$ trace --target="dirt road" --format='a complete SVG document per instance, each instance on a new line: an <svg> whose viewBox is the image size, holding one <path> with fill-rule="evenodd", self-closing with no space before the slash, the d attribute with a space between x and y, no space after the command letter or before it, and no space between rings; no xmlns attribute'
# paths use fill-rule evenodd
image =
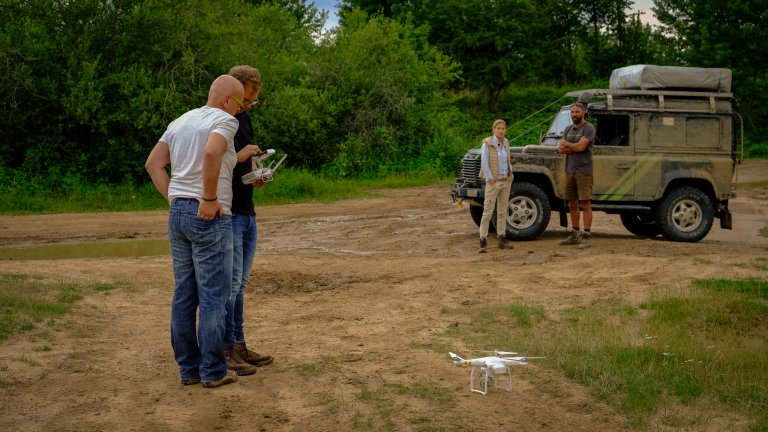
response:
<svg viewBox="0 0 768 432"><path fill-rule="evenodd" d="M172 287L171 260L168 256L20 261L0 261L0 273L26 273L59 280L120 282L120 289L87 295L70 315L0 343L0 378L9 384L0 388L0 431L198 431L219 430L268 431L433 430L617 431L627 429L623 417L557 372L535 365L515 370L515 393L492 392L485 396L467 392L468 371L452 367L436 340L453 322L440 311L470 303L538 305L550 309L584 305L639 304L651 288L683 285L695 278L767 277L750 262L768 257L768 239L759 235L768 225L768 187L745 189L732 202L735 230L716 228L700 243L687 244L635 237L624 230L617 216L596 214L592 247L586 250L559 247L564 231L553 223L537 241L515 243L513 250L490 249L486 255L477 254L477 231L466 209L456 209L445 186L382 191L381 198L344 201L330 204L303 204L258 208L259 243L246 302L246 334L252 347L276 357L275 364L219 390L180 386L169 340L169 316ZM0 246L31 246L53 243L129 242L165 238L166 212L0 217ZM714 412L690 428L664 429L714 431L741 421ZM768 162L749 162L740 169L739 182L768 181ZM437 396L418 395L412 389L431 389ZM456 351L513 347L454 347Z"/></svg>

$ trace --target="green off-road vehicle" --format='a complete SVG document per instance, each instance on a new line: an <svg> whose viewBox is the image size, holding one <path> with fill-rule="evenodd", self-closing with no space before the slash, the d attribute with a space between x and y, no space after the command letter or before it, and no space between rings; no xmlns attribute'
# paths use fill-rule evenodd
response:
<svg viewBox="0 0 768 432"><path fill-rule="evenodd" d="M735 171L742 158L743 126L735 108L736 102L730 90L731 74L729 70L638 65L617 69L612 73L609 89L594 89L571 92L566 95L587 105L587 119L597 128L593 151L594 165L593 210L618 215L628 231L639 236L661 236L671 241L696 242L708 235L715 218L719 218L721 228L732 229L732 219L728 207L729 199L734 197ZM508 240L532 240L541 235L549 224L551 212L559 212L561 226L567 227L567 207L564 200L565 156L557 153L557 143L570 120L566 105L560 111L539 144L511 148L514 178L504 231ZM483 210L484 183L480 178L480 150L476 147L463 156L457 178L452 188L453 199L469 205L470 217L479 225ZM500 230L494 215L493 229Z"/></svg>

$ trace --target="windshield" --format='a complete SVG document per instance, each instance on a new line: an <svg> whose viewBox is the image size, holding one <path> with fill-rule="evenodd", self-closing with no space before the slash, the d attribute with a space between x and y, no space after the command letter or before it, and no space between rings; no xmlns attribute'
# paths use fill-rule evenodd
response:
<svg viewBox="0 0 768 432"><path fill-rule="evenodd" d="M570 107L563 107L560 111L556 116L547 132L545 136L548 137L562 137L564 129L572 123L570 115Z"/></svg>

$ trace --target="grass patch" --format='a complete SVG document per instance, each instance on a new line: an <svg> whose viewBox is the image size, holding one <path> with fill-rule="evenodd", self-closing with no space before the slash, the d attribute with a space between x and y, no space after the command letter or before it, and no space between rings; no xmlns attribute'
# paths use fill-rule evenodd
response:
<svg viewBox="0 0 768 432"><path fill-rule="evenodd" d="M440 176L436 173L426 171L410 174L393 174L374 179L334 179L303 170L288 169L275 175L275 180L265 187L254 191L254 202L257 206L262 205L275 205L305 202L331 202L344 199L377 197L374 190L379 189L412 187L429 185L439 183L448 183L448 179Z"/></svg>
<svg viewBox="0 0 768 432"><path fill-rule="evenodd" d="M314 395L315 401L318 405L324 406L323 412L327 414L332 415L337 415L347 409L347 405L343 398L337 397L331 393L322 392Z"/></svg>
<svg viewBox="0 0 768 432"><path fill-rule="evenodd" d="M98 283L93 283L90 285L90 289L91 289L98 292L102 292L111 291L116 289L120 287L120 283L104 283L96 282Z"/></svg>
<svg viewBox="0 0 768 432"><path fill-rule="evenodd" d="M720 292L726 293L730 292L750 294L752 296L763 299L768 299L768 280L752 279L733 280L719 279L702 279L694 281L694 285L700 287L709 289Z"/></svg>
<svg viewBox="0 0 768 432"><path fill-rule="evenodd" d="M759 232L760 236L768 238L768 227L764 227L759 230Z"/></svg>
<svg viewBox="0 0 768 432"><path fill-rule="evenodd" d="M9 358L12 361L20 362L32 367L39 367L40 363L35 360L28 357L26 356L21 355L17 356L13 356Z"/></svg>
<svg viewBox="0 0 768 432"><path fill-rule="evenodd" d="M9 215L94 212L160 210L167 209L168 204L156 190L151 182L141 185L126 184L122 185L111 185L89 184L76 177L67 177L61 187L49 188L47 182L18 181L0 184L0 190L5 198L0 201L0 214ZM259 205L275 205L305 202L331 202L344 199L371 197L376 196L374 189L400 188L438 184L449 184L453 179L440 174L437 170L425 169L414 172L394 174L368 179L339 179L305 170L283 167L275 175L274 180L265 187L254 191L254 204Z"/></svg>
<svg viewBox="0 0 768 432"><path fill-rule="evenodd" d="M317 364L313 363L304 363L296 366L295 369L297 373L301 376L306 378L309 377L317 377L320 373L320 369Z"/></svg>
<svg viewBox="0 0 768 432"><path fill-rule="evenodd" d="M49 188L45 186L36 187L32 184L17 187L0 185L4 198L0 203L0 214L13 215L52 213L95 212L114 211L129 211L158 209L167 207L165 201L151 183L138 186L130 184L122 185L101 185L81 184L79 180L69 181L68 187ZM48 181L41 181L38 185L49 185Z"/></svg>
<svg viewBox="0 0 768 432"><path fill-rule="evenodd" d="M358 412L353 418L353 427L366 430L379 430L392 431L396 430L394 419L397 412L394 402L388 394L382 390L368 388L367 386L362 386L357 395L357 399L372 409L375 414L375 418L365 416Z"/></svg>
<svg viewBox="0 0 768 432"><path fill-rule="evenodd" d="M737 186L738 189L744 189L748 190L755 189L759 189L768 188L768 181L757 181L755 182L750 182L738 183Z"/></svg>
<svg viewBox="0 0 768 432"><path fill-rule="evenodd" d="M431 383L419 382L406 384L400 383L384 383L379 386L372 386L366 382L357 382L356 387L355 404L347 404L330 395L325 394L317 395L319 403L325 407L330 412L346 412L349 416L351 424L354 430L379 431L394 431L403 429L401 422L417 425L416 429L408 429L422 431L445 430L436 426L441 424L446 410L456 407L454 391ZM419 400L418 410L413 408L413 399ZM423 402L428 403L426 407Z"/></svg>
<svg viewBox="0 0 768 432"><path fill-rule="evenodd" d="M0 310L2 314L0 318L0 340L4 340L14 334L31 330L39 323L48 322L53 318L69 312L72 304L82 297L83 287L76 284L59 281L44 280L41 278L27 275L11 274L0 274Z"/></svg>
<svg viewBox="0 0 768 432"><path fill-rule="evenodd" d="M523 355L547 357L536 363L561 370L569 378L587 387L595 397L610 404L625 415L630 427L653 428L652 422L675 423L664 410L671 405L682 410L713 409L745 416L753 423L749 430L764 431L768 416L768 282L757 279L733 280L707 279L694 281L690 290L675 296L654 293L650 299L636 308L631 306L578 308L549 312L537 307L513 305L476 306L446 310L444 314L462 316L461 322L470 322L447 329L442 336L460 340L467 347L518 351Z"/></svg>
<svg viewBox="0 0 768 432"><path fill-rule="evenodd" d="M763 271L768 271L768 257L757 257L753 259L752 264L756 269ZM768 227L766 227L766 235L768 235Z"/></svg>
<svg viewBox="0 0 768 432"><path fill-rule="evenodd" d="M448 335L461 338L466 346L489 350L525 350L524 341L528 337L532 338L538 328L536 324L547 319L546 314L542 307L533 307L518 305L477 305L460 309L465 313L470 313L473 321L470 325L459 325L450 327L447 331ZM442 312L449 315L458 311L447 309ZM480 350L469 354L481 354Z"/></svg>

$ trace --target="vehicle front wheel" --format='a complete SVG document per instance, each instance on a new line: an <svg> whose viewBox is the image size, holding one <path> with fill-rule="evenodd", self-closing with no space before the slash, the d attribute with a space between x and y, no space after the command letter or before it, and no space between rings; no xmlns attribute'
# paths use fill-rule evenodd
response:
<svg viewBox="0 0 768 432"><path fill-rule="evenodd" d="M654 237L660 234L660 230L656 221L651 214L640 212L635 213L621 213L620 216L621 221L624 226L629 232L638 236L649 237Z"/></svg>
<svg viewBox="0 0 768 432"><path fill-rule="evenodd" d="M702 190L689 186L683 186L670 191L664 196L656 210L656 219L661 233L665 239L673 241L688 242L697 242L706 236L712 226L714 218L714 209L710 199Z"/></svg>
<svg viewBox="0 0 768 432"><path fill-rule="evenodd" d="M515 182L513 185L507 211L506 238L510 240L533 240L540 236L548 226L551 214L551 206L547 195L541 188L534 184L526 182Z"/></svg>

